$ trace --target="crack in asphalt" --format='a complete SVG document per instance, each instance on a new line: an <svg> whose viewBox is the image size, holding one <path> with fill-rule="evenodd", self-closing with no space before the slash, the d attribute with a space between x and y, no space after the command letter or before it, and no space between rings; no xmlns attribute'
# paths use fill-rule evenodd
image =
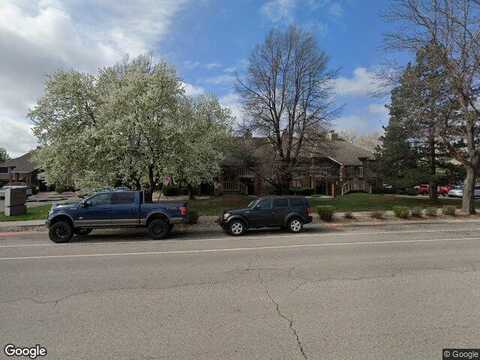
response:
<svg viewBox="0 0 480 360"><path fill-rule="evenodd" d="M297 330L294 325L294 321L288 317L281 311L279 303L272 297L268 288L259 272L258 277L259 281L265 289L266 294L270 301L274 304L275 310L279 317L280 317L288 322L290 330L294 336L300 353L304 359L308 360L308 357L305 351L304 347Z"/></svg>

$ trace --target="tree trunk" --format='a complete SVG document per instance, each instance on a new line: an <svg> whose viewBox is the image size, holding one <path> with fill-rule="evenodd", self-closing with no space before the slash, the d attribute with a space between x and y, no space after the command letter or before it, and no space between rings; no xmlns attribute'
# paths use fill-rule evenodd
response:
<svg viewBox="0 0 480 360"><path fill-rule="evenodd" d="M194 190L192 186L189 183L187 186L189 198L190 200L194 200L195 198Z"/></svg>
<svg viewBox="0 0 480 360"><path fill-rule="evenodd" d="M155 189L155 180L153 170L153 166L150 166L148 170L149 170L148 173L149 184L148 189L145 190L144 194L144 198L145 202L152 202L153 200L153 193Z"/></svg>
<svg viewBox="0 0 480 360"><path fill-rule="evenodd" d="M437 200L438 196L437 187L438 185L435 179L436 175L436 157L435 150L436 150L434 134L432 130L431 132L430 139L430 145L429 143L430 149L430 172L431 180L429 183L429 198L432 200Z"/></svg>
<svg viewBox="0 0 480 360"><path fill-rule="evenodd" d="M473 202L475 184L476 180L476 172L474 166L466 166L466 176L464 184L464 189L462 203L462 209L465 213L470 214L475 214L474 200Z"/></svg>
<svg viewBox="0 0 480 360"><path fill-rule="evenodd" d="M283 161L280 166L278 170L278 188L280 195L290 194L290 185L292 178L289 165L286 161Z"/></svg>
<svg viewBox="0 0 480 360"><path fill-rule="evenodd" d="M432 200L436 200L438 199L438 195L437 188L438 184L434 181L431 181L429 184L429 198Z"/></svg>

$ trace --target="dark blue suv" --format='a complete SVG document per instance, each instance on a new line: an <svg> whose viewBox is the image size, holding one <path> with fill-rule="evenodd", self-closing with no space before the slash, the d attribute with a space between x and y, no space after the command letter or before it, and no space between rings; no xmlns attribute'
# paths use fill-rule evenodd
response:
<svg viewBox="0 0 480 360"><path fill-rule="evenodd" d="M225 210L222 215L217 221L224 230L230 234L236 236L244 234L249 229L267 227L278 227L287 229L292 232L297 233L301 231L304 225L312 222L308 200L304 197L292 196L268 196L257 199L251 202L247 208Z"/></svg>

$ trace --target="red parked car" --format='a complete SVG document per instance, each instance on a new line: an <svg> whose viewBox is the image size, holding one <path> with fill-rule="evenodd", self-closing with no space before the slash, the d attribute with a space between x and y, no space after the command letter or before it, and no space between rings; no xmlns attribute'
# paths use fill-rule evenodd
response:
<svg viewBox="0 0 480 360"><path fill-rule="evenodd" d="M440 195L447 196L452 187L451 185L445 185L441 186L438 186L437 189L437 193ZM419 195L428 195L429 193L429 184L422 184L418 186L417 190Z"/></svg>

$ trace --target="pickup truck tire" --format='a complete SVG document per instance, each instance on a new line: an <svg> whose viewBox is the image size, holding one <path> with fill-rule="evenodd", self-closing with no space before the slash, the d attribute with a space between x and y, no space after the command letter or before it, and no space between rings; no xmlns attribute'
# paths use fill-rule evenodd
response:
<svg viewBox="0 0 480 360"><path fill-rule="evenodd" d="M228 224L228 226L227 230L229 234L235 236L239 236L244 234L246 230L246 226L244 222L240 220L236 219L235 220L231 220Z"/></svg>
<svg viewBox="0 0 480 360"><path fill-rule="evenodd" d="M148 233L151 238L156 239L160 239L164 238L168 234L170 230L170 226L165 220L161 219L154 219L149 223L148 228Z"/></svg>
<svg viewBox="0 0 480 360"><path fill-rule="evenodd" d="M72 237L73 237L74 231L72 226L69 222L65 221L58 221L56 222L50 226L49 231L49 237L53 242L58 243L64 243L69 242Z"/></svg>
<svg viewBox="0 0 480 360"><path fill-rule="evenodd" d="M85 236L89 234L90 234L93 229L91 228L76 228L78 229L74 229L74 234L77 235L81 236Z"/></svg>

